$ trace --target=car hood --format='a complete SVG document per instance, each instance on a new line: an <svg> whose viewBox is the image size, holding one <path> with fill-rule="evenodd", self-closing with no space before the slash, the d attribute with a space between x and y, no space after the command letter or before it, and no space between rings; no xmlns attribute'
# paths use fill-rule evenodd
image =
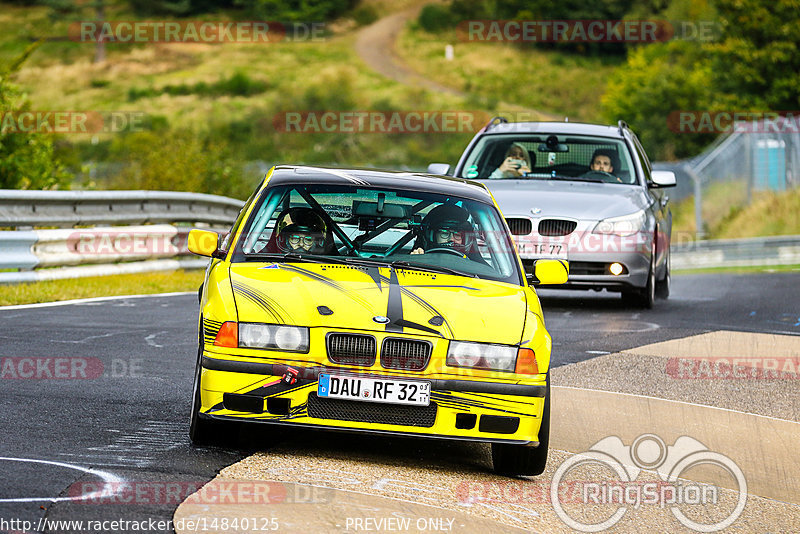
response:
<svg viewBox="0 0 800 534"><path fill-rule="evenodd" d="M647 207L647 198L640 186L571 181L549 180L487 180L482 182L489 188L505 217L520 215L530 217L548 217L552 216L596 220L611 217L630 214ZM532 209L542 210L533 214Z"/></svg>
<svg viewBox="0 0 800 534"><path fill-rule="evenodd" d="M355 329L438 336L450 339L508 344L517 344L521 340L527 308L524 288L505 283L449 275L383 267L367 267L332 264L288 263L247 263L231 265L230 275L239 321L285 324L302 326ZM319 310L323 305L334 313L323 315ZM386 325L376 321L375 317L390 319ZM444 321L437 326L435 316L440 316Z"/></svg>

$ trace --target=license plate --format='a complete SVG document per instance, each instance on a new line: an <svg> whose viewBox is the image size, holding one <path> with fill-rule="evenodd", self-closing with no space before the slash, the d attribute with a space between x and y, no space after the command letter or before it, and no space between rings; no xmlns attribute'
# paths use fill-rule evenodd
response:
<svg viewBox="0 0 800 534"><path fill-rule="evenodd" d="M360 401L387 403L420 406L428 406L430 402L430 382L423 381L397 380L323 374L319 374L318 393L319 397L333 398Z"/></svg>
<svg viewBox="0 0 800 534"><path fill-rule="evenodd" d="M567 245L560 243L548 243L517 243L518 252L522 258L529 259L568 259L567 254Z"/></svg>

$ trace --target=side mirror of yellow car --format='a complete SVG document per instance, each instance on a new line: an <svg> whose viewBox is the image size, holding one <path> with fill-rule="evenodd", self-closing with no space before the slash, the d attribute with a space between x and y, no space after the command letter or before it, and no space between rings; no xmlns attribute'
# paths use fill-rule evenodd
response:
<svg viewBox="0 0 800 534"><path fill-rule="evenodd" d="M215 232L207 230L197 229L193 229L189 231L188 242L188 250L193 253L202 256L218 258L224 258L225 252L219 250L218 246L219 240L219 235Z"/></svg>
<svg viewBox="0 0 800 534"><path fill-rule="evenodd" d="M569 265L566 260L548 259L535 260L533 267L534 273L527 275L528 282L532 285L558 285L566 283L568 279L569 269Z"/></svg>

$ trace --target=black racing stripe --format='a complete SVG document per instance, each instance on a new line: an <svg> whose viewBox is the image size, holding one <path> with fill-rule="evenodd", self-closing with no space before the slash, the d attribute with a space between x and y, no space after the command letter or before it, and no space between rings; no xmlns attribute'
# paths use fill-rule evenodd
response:
<svg viewBox="0 0 800 534"><path fill-rule="evenodd" d="M366 268L366 272L375 283L378 289L382 292L382 276L378 267L376 266L370 266Z"/></svg>
<svg viewBox="0 0 800 534"><path fill-rule="evenodd" d="M270 313L279 321L285 324L292 323L291 319L288 313L273 299L265 295L265 294L247 286L241 286L240 289L244 289L245 294L249 296L253 300Z"/></svg>
<svg viewBox="0 0 800 534"><path fill-rule="evenodd" d="M272 384L269 386L263 386L252 390L246 393L253 395L257 395L265 397L291 393L304 389L311 383L316 383L316 380L298 380L298 383L293 385L287 384L281 380L278 384Z"/></svg>
<svg viewBox="0 0 800 534"><path fill-rule="evenodd" d="M281 264L280 269L287 270L305 276L328 286L344 294L361 305L367 310L372 311L368 301L355 292L350 290L333 279L306 269L292 265L286 264Z"/></svg>
<svg viewBox="0 0 800 534"><path fill-rule="evenodd" d="M461 285L449 285L440 284L442 285L432 284L404 284L403 288L404 287L409 288L457 288L476 291L479 291L479 289L473 287Z"/></svg>
<svg viewBox="0 0 800 534"><path fill-rule="evenodd" d="M458 397L456 398L452 395L443 395L446 402L454 404L458 404L462 406L479 408L485 410L490 410L499 412L531 417L535 417L535 415L528 413L520 412L498 407L498 404L477 401ZM439 402L443 394L432 392L431 397L431 401L435 400Z"/></svg>
<svg viewBox="0 0 800 534"><path fill-rule="evenodd" d="M390 320L385 326L386 331L403 333L403 326L399 323L403 321L402 296L402 290L395 269L390 269L389 290L386 317Z"/></svg>
<svg viewBox="0 0 800 534"><path fill-rule="evenodd" d="M442 334L436 330L427 326L414 322L403 319L396 322L396 324L404 328L412 328L424 331L443 338L445 337Z"/></svg>
<svg viewBox="0 0 800 534"><path fill-rule="evenodd" d="M271 315L277 322L284 324L290 324L292 321L289 315L275 300L256 290L251 287L238 283L233 284L234 293L239 294L243 296Z"/></svg>
<svg viewBox="0 0 800 534"><path fill-rule="evenodd" d="M233 391L234 393L238 393L240 394L244 393L248 393L247 389L257 385L259 383L265 381L263 377L252 383Z"/></svg>
<svg viewBox="0 0 800 534"><path fill-rule="evenodd" d="M437 315L442 317L444 321L443 325L447 330L450 336L441 336L451 338L455 337L453 331L444 315L429 303L404 286L400 286L402 293L407 296L434 316ZM382 278L385 282L390 283L390 279L383 277ZM438 336L440 335L437 331Z"/></svg>
<svg viewBox="0 0 800 534"><path fill-rule="evenodd" d="M203 335L205 343L213 344L219 331L223 322L219 321L214 321L209 319L203 318Z"/></svg>

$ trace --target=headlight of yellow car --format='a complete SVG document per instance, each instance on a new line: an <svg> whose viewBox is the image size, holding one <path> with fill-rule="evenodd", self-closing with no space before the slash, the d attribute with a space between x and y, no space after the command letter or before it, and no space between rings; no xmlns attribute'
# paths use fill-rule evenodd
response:
<svg viewBox="0 0 800 534"><path fill-rule="evenodd" d="M479 343L451 341L448 350L446 361L449 366L521 373L526 374L538 374L538 369L533 351L530 349L513 346Z"/></svg>
<svg viewBox="0 0 800 534"><path fill-rule="evenodd" d="M269 349L290 352L309 352L309 329L305 327L255 323L237 323L229 321L223 324L218 333L214 345L231 347Z"/></svg>

